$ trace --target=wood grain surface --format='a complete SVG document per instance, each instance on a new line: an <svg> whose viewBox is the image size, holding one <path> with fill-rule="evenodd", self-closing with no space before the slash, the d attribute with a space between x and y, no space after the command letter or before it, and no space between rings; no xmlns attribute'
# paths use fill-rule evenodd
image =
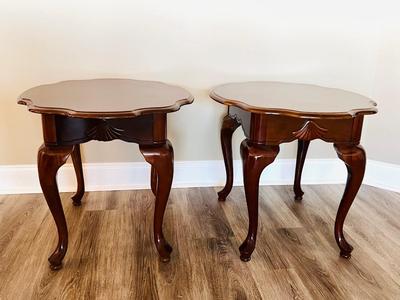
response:
<svg viewBox="0 0 400 300"><path fill-rule="evenodd" d="M258 82L245 82L229 83L218 86L211 90L210 97L216 101L226 105L230 105L235 106L244 110L256 113L300 117L331 117L335 118L346 117L353 117L357 115L373 114L377 112L376 103L372 100L359 94L339 89L317 86L317 85L293 83L279 82L260 81Z"/></svg>
<svg viewBox="0 0 400 300"><path fill-rule="evenodd" d="M22 93L18 100L18 104L27 105L29 110L36 113L49 114L56 114L82 118L114 118L133 117L145 114L154 113L164 113L173 112L179 110L181 106L192 103L194 98L191 94L184 89L177 86L169 85L161 82L136 80L130 79L120 79L116 78L112 79L106 78L102 79L78 80L72 80L38 86L30 89Z"/></svg>
<svg viewBox="0 0 400 300"><path fill-rule="evenodd" d="M161 263L156 251L152 251L152 216L154 209L154 199L151 190L104 192L90 192L85 194L80 207L73 206L70 200L72 193L62 193L61 197L69 227L70 248L62 271L52 271L48 268L47 257L57 240L53 221L42 194L0 196L0 299L249 299L400 299L400 224L398 213L400 209L400 194L362 186L346 222L345 231L354 248L351 260L340 259L332 232L335 214L344 185L305 185L303 202L294 202L291 186L260 186L260 213L257 246L250 262L244 263L239 258L238 247L247 234L247 211L243 188L234 187L226 202L217 201L217 188L172 189L165 216L164 233L174 248L169 264Z"/></svg>

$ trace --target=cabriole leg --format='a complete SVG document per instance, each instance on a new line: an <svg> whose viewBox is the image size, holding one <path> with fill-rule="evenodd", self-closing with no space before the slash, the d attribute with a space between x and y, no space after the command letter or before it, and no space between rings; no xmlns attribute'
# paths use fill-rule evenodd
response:
<svg viewBox="0 0 400 300"><path fill-rule="evenodd" d="M335 227L334 232L336 241L340 249L340 255L345 258L350 258L353 248L346 240L343 233L343 227L345 219L352 204L361 185L365 171L366 157L364 149L359 145L347 145L335 144L334 147L338 156L345 164L347 168L348 174L346 186L338 210L335 222Z"/></svg>
<svg viewBox="0 0 400 300"><path fill-rule="evenodd" d="M59 238L57 246L55 250L48 259L49 260L51 269L56 270L62 268L62 261L66 253L68 245L68 234L66 221L57 185L56 176L58 170L66 161L72 150L73 146L61 147L49 147L42 145L38 152L38 168L40 184L47 203L56 224Z"/></svg>
<svg viewBox="0 0 400 300"><path fill-rule="evenodd" d="M232 136L234 132L240 125L240 124L237 120L233 118L229 114L224 117L222 126L220 134L220 137L225 166L226 174L226 182L225 186L222 190L218 192L219 200L221 201L225 201L230 192L232 188L233 182L233 169L232 146Z"/></svg>
<svg viewBox="0 0 400 300"><path fill-rule="evenodd" d="M301 188L301 177L305 160L310 142L311 141L299 140L298 141L298 146L296 164L295 176L293 189L294 189L295 196L295 200L302 200L302 195L303 197L304 193Z"/></svg>
<svg viewBox="0 0 400 300"><path fill-rule="evenodd" d="M82 205L81 204L81 200L85 192L84 181L83 171L82 164L80 148L80 144L77 144L73 146L73 150L71 154L72 159L75 172L77 180L77 191L73 197L72 195L73 205L78 206Z"/></svg>
<svg viewBox="0 0 400 300"><path fill-rule="evenodd" d="M244 185L249 218L249 225L247 237L239 248L241 255L240 257L242 261L248 261L251 259L251 255L255 248L258 224L258 208L259 182L260 176L265 167L266 167L274 161L279 151L279 146L269 146L252 144L249 140L245 139L241 144L241 154L243 165L243 171Z"/></svg>
<svg viewBox="0 0 400 300"><path fill-rule="evenodd" d="M151 164L157 174L157 181L156 198L154 218L154 241L159 254L163 262L168 262L170 259L170 253L172 252L172 248L165 239L162 229L163 219L172 183L173 175L173 149L171 144L168 140L165 144L157 145L139 145L140 150L147 162Z"/></svg>

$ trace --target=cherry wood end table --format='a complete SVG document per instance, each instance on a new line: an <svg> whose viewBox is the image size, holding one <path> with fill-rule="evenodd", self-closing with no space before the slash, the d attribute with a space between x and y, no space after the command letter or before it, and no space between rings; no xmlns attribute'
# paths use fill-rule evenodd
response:
<svg viewBox="0 0 400 300"><path fill-rule="evenodd" d="M239 248L242 261L249 261L255 248L258 223L258 199L260 175L265 168L274 161L279 152L279 144L298 140L298 146L294 186L295 199L299 201L304 194L300 184L302 171L310 141L314 139L320 139L327 142L333 143L338 156L346 165L348 172L346 187L337 212L334 229L335 238L340 250L340 255L345 258L350 258L353 248L346 240L343 233L343 226L346 216L362 182L365 170L366 158L365 152L360 143L364 115L377 113L375 102L361 95L337 89L328 88L312 85L276 82L243 82L224 84L213 89L210 93L210 97L216 101L228 106L228 113L224 118L221 130L221 141L227 178L225 187L218 193L220 201L224 201L232 189L233 179L232 144L232 134L241 125L246 138L241 144L240 151L243 164L244 187L249 217L249 225L247 237Z"/></svg>
<svg viewBox="0 0 400 300"><path fill-rule="evenodd" d="M154 217L154 243L163 262L169 261L172 249L164 237L162 229L163 218L171 187L173 176L173 148L167 137L167 113L178 111L182 105L193 103L193 96L182 88L158 82L144 81L125 79L95 79L91 80L74 80L39 86L28 90L20 96L18 103L28 106L29 111L41 114L44 143L38 150L38 165L39 179L44 195L57 227L59 243L49 259L51 269L58 269L62 267L62 261L66 253L68 245L68 231L64 213L60 198L56 180L57 172L71 154L78 184L77 192L72 198L74 205L79 206L84 193L84 183L80 149L80 144L91 140L108 141L116 139L139 144L139 148L145 159L151 166L151 188L156 198Z"/></svg>

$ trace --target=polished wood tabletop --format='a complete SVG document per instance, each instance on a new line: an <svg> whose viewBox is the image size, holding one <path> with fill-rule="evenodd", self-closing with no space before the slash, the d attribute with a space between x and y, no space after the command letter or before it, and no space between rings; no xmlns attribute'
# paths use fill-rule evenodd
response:
<svg viewBox="0 0 400 300"><path fill-rule="evenodd" d="M242 141L240 149L243 166L243 175L246 199L249 217L249 224L247 237L239 248L242 261L249 261L255 248L258 224L258 197L259 181L262 171L276 159L280 149L280 144L298 140L298 147L294 183L293 187L296 201L301 201L304 194L301 188L301 176L306 156L310 142L316 138L333 144L338 156L346 165L348 172L348 177L345 190L337 212L334 231L336 241L340 249L340 255L345 258L350 258L353 247L346 241L343 230L344 221L362 182L365 170L366 154L360 142L364 116L377 113L376 103L367 97L349 91L306 84L275 82L242 82L224 84L213 89L210 93L210 97L216 101L228 106L228 112L223 121L220 136L226 171L226 183L224 187L218 194L220 201L225 201L231 191L233 182L232 136L237 127L242 127L246 138Z"/></svg>
<svg viewBox="0 0 400 300"><path fill-rule="evenodd" d="M139 144L139 149L147 162L151 165L151 173L150 184L152 191L156 198L155 203L153 226L153 237L156 248L162 261L169 261L172 248L164 237L162 227L164 214L170 192L173 176L173 165L174 157L172 144L167 137L167 114L176 111L182 106L193 102L193 96L182 88L158 82L127 79L95 79L91 80L74 80L38 86L28 90L19 97L18 103L28 106L30 111L41 114L44 142L38 152L38 166L39 178L43 193L56 224L59 238L56 249L49 258L51 269L60 269L68 247L68 230L56 180L57 171L67 160L71 155L77 179L77 191L72 198L74 206L80 206L85 190L82 163L80 149L80 144L93 140L102 141L122 140Z"/></svg>
<svg viewBox="0 0 400 300"><path fill-rule="evenodd" d="M376 103L372 100L359 94L339 89L323 87L315 85L279 82L261 82L243 82L223 84L213 89L210 94L211 98L223 104L235 106L248 111L260 113L269 113L292 116L330 116L334 117L349 116L353 116L357 114L372 114L376 112Z"/></svg>
<svg viewBox="0 0 400 300"><path fill-rule="evenodd" d="M161 113L166 113L176 111L183 105L193 103L193 96L183 88L159 82L128 79L93 79L89 80L72 80L38 86L25 91L19 98L19 103L27 105L30 111L38 113L49 113L83 118L130 117L156 112Z"/></svg>

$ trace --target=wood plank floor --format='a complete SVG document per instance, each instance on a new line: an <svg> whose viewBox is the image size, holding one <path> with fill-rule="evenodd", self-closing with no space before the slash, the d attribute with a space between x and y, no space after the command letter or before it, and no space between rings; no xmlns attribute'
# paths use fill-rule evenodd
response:
<svg viewBox="0 0 400 300"><path fill-rule="evenodd" d="M0 299L378 299L400 299L400 195L363 185L345 223L345 233L355 249L350 260L340 259L333 234L334 217L344 187L340 185L304 186L305 196L302 203L294 202L291 186L269 186L260 188L260 221L258 243L251 261L246 263L239 260L238 247L246 235L247 213L243 189L235 187L225 203L218 203L215 188L173 189L165 218L165 235L175 249L169 264L159 262L152 240L152 214L155 200L149 190L105 192L90 192L85 195L82 207L74 207L70 201L71 193L63 193L62 198L69 227L70 243L63 270L53 272L48 268L47 258L56 243L56 230L42 194L0 196Z"/></svg>

